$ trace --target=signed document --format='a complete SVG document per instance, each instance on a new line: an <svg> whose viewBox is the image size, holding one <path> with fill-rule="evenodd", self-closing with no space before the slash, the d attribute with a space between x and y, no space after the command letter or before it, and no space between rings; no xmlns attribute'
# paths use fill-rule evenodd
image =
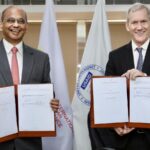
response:
<svg viewBox="0 0 150 150"><path fill-rule="evenodd" d="M146 123L150 123L150 78L148 77L138 77L140 78L136 78L136 80L130 81L130 122L135 122Z"/></svg>
<svg viewBox="0 0 150 150"><path fill-rule="evenodd" d="M94 116L95 124L102 124L113 123L128 122L128 108L127 93L127 89L126 78L124 77L114 77L116 78L111 77L113 78L93 78L93 97L94 105Z"/></svg>
<svg viewBox="0 0 150 150"><path fill-rule="evenodd" d="M139 128L150 128L150 77L138 77L134 80L129 80L124 77L106 77L98 76L92 78L91 91L91 115L91 126L94 127L121 127L125 125L125 124L130 127Z"/></svg>
<svg viewBox="0 0 150 150"><path fill-rule="evenodd" d="M14 87L12 86L10 87L8 87L0 88L0 138L14 134L16 134L18 131L17 127L16 110L15 100L14 91Z"/></svg>
<svg viewBox="0 0 150 150"><path fill-rule="evenodd" d="M50 101L53 97L53 85L51 84L27 84L25 85L18 85L18 107L19 125L19 131L54 131L55 129L54 117L54 113L51 108L50 103Z"/></svg>

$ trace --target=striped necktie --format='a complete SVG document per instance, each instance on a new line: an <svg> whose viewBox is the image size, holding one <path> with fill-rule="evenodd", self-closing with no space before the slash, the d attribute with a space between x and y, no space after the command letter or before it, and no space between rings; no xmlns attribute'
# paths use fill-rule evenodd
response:
<svg viewBox="0 0 150 150"><path fill-rule="evenodd" d="M137 52L138 50L139 55L137 63L137 69L141 71L142 70L143 62L142 48L136 48Z"/></svg>

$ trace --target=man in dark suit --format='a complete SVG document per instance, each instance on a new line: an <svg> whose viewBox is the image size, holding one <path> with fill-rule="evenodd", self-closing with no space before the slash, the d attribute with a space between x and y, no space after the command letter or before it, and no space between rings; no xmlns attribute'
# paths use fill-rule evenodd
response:
<svg viewBox="0 0 150 150"><path fill-rule="evenodd" d="M149 8L144 5L140 3L136 3L128 10L126 26L127 31L129 31L132 37L132 41L127 44L109 53L109 59L106 68L106 73L105 71L106 76L124 76L132 80L139 76L145 76L150 75L150 41L149 37L150 29L150 12ZM93 150L100 149L107 149L112 148L115 150L150 150L150 129L142 129L128 128L127 126L109 129L105 128L90 128L90 119L88 119L89 131L92 147Z"/></svg>
<svg viewBox="0 0 150 150"><path fill-rule="evenodd" d="M27 16L24 10L14 6L10 6L7 8L2 12L0 28L3 34L3 38L0 42L0 86L10 86L15 84L29 84L46 83L50 83L50 79L49 75L50 69L49 58L47 54L43 52L41 52L26 45L22 41L28 25L27 20ZM41 138L37 138L20 138L6 142L4 142L0 143L0 150L42 150ZM17 55L18 67L18 83L14 80L12 73L11 66L12 68L12 56L13 54L11 50L15 47L16 50L17 48L16 57ZM58 100L54 99L50 102L52 108L54 112L58 110L59 104Z"/></svg>

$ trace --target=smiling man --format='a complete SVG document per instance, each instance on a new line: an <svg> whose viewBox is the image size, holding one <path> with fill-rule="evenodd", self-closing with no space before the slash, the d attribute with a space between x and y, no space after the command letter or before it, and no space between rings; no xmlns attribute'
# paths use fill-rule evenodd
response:
<svg viewBox="0 0 150 150"><path fill-rule="evenodd" d="M124 76L132 80L139 76L145 76L150 75L150 41L149 37L150 33L150 12L149 8L145 5L140 3L135 3L128 11L127 16L126 27L127 31L131 34L131 38L132 38L130 42L113 51L109 53L109 59L106 68L106 73L105 71L106 76ZM92 150L108 149L119 150L150 150L150 129L141 129L129 128L126 126L122 127L120 127L112 129L102 128L89 128L90 137L92 146Z"/></svg>
<svg viewBox="0 0 150 150"><path fill-rule="evenodd" d="M0 28L3 34L3 38L0 42L0 86L8 86L20 84L35 84L50 83L50 76L49 78L50 69L49 58L47 54L43 52L39 51L28 46L22 41L27 29L28 25L27 20L27 16L25 11L15 6L9 6L9 7L5 9L2 13L1 19ZM38 138L19 138L5 142L0 143L0 150L42 150L41 138L40 137ZM52 108L55 112L58 110L59 104L58 100L54 99L49 101ZM14 60L13 62L15 56L15 72L14 69Z"/></svg>
<svg viewBox="0 0 150 150"><path fill-rule="evenodd" d="M26 13L21 9L17 8L13 6L8 7L10 8L5 9L2 13L1 19L2 23L1 25L2 27L4 39L8 41L10 43L14 45L15 45L22 41L23 38L28 26Z"/></svg>

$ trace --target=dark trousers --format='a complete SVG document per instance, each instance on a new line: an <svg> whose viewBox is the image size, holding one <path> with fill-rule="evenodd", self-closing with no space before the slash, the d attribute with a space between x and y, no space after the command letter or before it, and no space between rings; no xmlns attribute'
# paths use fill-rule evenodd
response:
<svg viewBox="0 0 150 150"><path fill-rule="evenodd" d="M148 137L147 137L145 132L143 133L138 132L138 129L133 130L132 132L128 134L123 136L119 136L113 129L95 128L91 128L90 125L90 116L88 116L88 123L89 135L90 137L92 150L127 150L150 150L150 138L148 141Z"/></svg>
<svg viewBox="0 0 150 150"><path fill-rule="evenodd" d="M137 129L136 128L134 132L133 130L131 134L130 132L130 136L128 142L127 142L125 150L135 150L133 149L138 150L150 150L150 143L148 139L149 138L147 138L145 133L139 133Z"/></svg>
<svg viewBox="0 0 150 150"><path fill-rule="evenodd" d="M42 145L41 138L17 138L19 139L12 140L5 142L0 143L0 150L42 150Z"/></svg>

